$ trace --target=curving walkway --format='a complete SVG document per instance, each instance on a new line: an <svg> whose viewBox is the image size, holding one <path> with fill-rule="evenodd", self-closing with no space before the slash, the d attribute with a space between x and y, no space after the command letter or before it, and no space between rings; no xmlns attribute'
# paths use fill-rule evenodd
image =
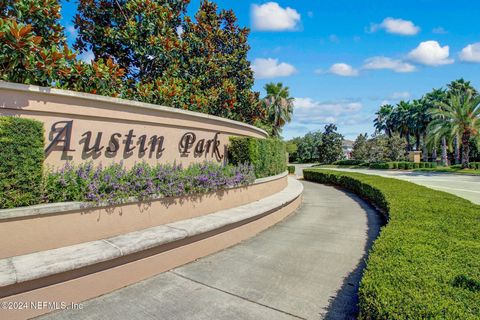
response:
<svg viewBox="0 0 480 320"><path fill-rule="evenodd" d="M106 295L84 302L82 310L57 312L40 318L44 319L228 319L351 319L356 311L356 294L367 251L378 234L381 221L375 210L354 195L331 187L304 181L304 200L301 208L289 218L255 237L226 250Z"/></svg>

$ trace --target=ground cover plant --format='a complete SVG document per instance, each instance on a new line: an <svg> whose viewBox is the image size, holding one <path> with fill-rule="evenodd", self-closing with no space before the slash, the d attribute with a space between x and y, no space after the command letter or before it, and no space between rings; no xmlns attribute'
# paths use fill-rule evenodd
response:
<svg viewBox="0 0 480 320"><path fill-rule="evenodd" d="M249 165L240 164L236 166L229 165L225 166L211 162L200 164L194 164L184 168L180 165L160 165L152 166L145 163L140 163L127 170L122 164L114 164L104 167L100 166L95 167L90 163L78 165L72 165L68 163L60 170L47 172L44 179L43 202L89 201L117 203L130 198L146 199L157 196L172 197L206 193L251 184L255 179L253 167Z"/></svg>
<svg viewBox="0 0 480 320"><path fill-rule="evenodd" d="M354 192L367 199L381 209L386 215L388 222L375 242L369 256L360 287L359 295L360 319L477 319L480 312L480 245L480 206L453 195L404 181L376 176L319 169L306 169L303 177L310 181L341 186Z"/></svg>

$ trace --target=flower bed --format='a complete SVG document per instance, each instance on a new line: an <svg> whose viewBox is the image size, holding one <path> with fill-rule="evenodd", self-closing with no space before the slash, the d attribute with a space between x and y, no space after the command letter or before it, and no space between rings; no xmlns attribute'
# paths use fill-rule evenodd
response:
<svg viewBox="0 0 480 320"><path fill-rule="evenodd" d="M311 181L337 185L348 189L369 200L387 214L389 222L373 245L361 283L359 294L360 319L477 319L480 312L480 235L480 206L453 195L404 181L363 174L313 169L304 170L304 178Z"/></svg>
<svg viewBox="0 0 480 320"><path fill-rule="evenodd" d="M43 202L49 203L71 201L92 201L114 203L133 197L143 199L157 196L172 197L211 192L234 187L248 185L254 182L255 176L253 167L249 165L224 166L209 162L201 164L194 164L184 169L181 165L163 165L151 166L145 163L138 164L128 170L121 164L115 164L105 167L100 166L96 168L90 163L75 166L67 163L62 169L54 172L49 172L45 175L43 191Z"/></svg>

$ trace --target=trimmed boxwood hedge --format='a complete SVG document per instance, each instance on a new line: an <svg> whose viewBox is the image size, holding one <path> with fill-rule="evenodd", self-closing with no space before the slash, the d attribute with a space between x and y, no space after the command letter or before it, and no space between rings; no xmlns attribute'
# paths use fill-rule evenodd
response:
<svg viewBox="0 0 480 320"><path fill-rule="evenodd" d="M370 253L360 286L359 295L360 319L480 319L480 206L448 193L434 190L405 181L364 174L316 169L306 169L303 174L306 180L341 186L354 192L367 199L385 212L389 223L383 228Z"/></svg>
<svg viewBox="0 0 480 320"><path fill-rule="evenodd" d="M248 137L230 137L230 143L228 149L228 162L234 165L249 163L254 166L256 177L259 178L275 175L283 172L287 170L287 162L286 147L283 141L276 139L263 139Z"/></svg>
<svg viewBox="0 0 480 320"><path fill-rule="evenodd" d="M295 166L293 165L288 165L287 167L289 174L294 174L295 172Z"/></svg>
<svg viewBox="0 0 480 320"><path fill-rule="evenodd" d="M0 117L0 209L31 205L40 203L42 178L42 170L44 158L44 131L42 123L34 120L15 117Z"/></svg>
<svg viewBox="0 0 480 320"><path fill-rule="evenodd" d="M369 168L374 169L395 169L408 170L420 168L434 168L436 167L436 163L432 162L422 162L418 163L408 162L373 162L368 164Z"/></svg>
<svg viewBox="0 0 480 320"><path fill-rule="evenodd" d="M345 160L339 160L332 163L334 165L348 165L346 166L360 165L366 162L362 160L347 159L343 159Z"/></svg>

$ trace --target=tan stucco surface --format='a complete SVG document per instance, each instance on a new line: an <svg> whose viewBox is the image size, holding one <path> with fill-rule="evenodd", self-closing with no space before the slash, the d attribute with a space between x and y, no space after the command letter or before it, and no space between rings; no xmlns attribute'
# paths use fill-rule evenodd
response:
<svg viewBox="0 0 480 320"><path fill-rule="evenodd" d="M278 179L245 187L235 188L219 192L196 196L161 199L149 202L140 202L102 208L92 208L59 213L0 221L0 242L9 244L0 248L0 259L40 251L57 248L74 244L101 239L138 230L204 215L218 211L239 206L267 197L280 191L287 186L287 176Z"/></svg>
<svg viewBox="0 0 480 320"><path fill-rule="evenodd" d="M263 130L242 123L199 113L132 101L62 90L15 84L0 81L0 116L17 116L35 119L43 122L45 127L46 148L56 135L51 129L53 124L62 121L72 121L71 140L71 149L76 151L62 152L63 144L59 144L46 156L46 164L55 167L61 166L68 160L78 163L86 161L106 164L122 161L128 167L137 162L145 161L152 164L159 163L177 163L187 164L206 160L221 161L212 151L195 154L194 147L202 138L206 143L218 133L219 149L223 157L229 136L238 136L267 137ZM146 136L147 140L154 136L164 136L164 151L158 154L147 151L143 154L139 152L142 134ZM183 135L188 132L193 132L196 136L196 141L186 156L179 153L179 143ZM85 132L91 132L91 147L99 136L100 152L85 152ZM124 145L130 130L133 130L132 144L133 152L125 152ZM116 152L108 153L106 148L113 147L109 139L115 134L120 146ZM58 123L57 128L64 125Z"/></svg>

